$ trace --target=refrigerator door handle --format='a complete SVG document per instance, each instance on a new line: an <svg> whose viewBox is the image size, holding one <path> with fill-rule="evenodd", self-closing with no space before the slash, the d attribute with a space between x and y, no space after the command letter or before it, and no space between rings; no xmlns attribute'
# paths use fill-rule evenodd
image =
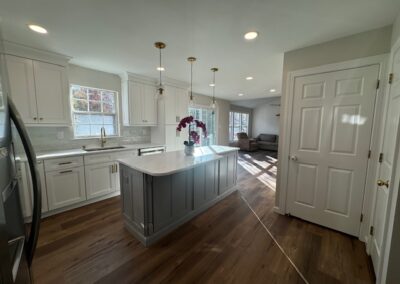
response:
<svg viewBox="0 0 400 284"><path fill-rule="evenodd" d="M12 101L11 97L8 97L8 105L9 109L10 117L14 123L19 134L27 157L28 162L32 180L33 202L32 221L30 233L27 239L26 243L26 247L27 261L29 266L31 266L37 243L40 228L41 210L41 186L39 173L37 167L36 155L21 117Z"/></svg>

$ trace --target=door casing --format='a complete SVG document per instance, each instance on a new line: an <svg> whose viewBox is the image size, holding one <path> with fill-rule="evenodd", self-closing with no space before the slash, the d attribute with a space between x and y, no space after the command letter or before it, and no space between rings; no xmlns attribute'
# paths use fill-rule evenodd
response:
<svg viewBox="0 0 400 284"><path fill-rule="evenodd" d="M370 162L368 164L367 174L362 213L363 215L363 221L360 227L359 239L367 244L367 252L369 249L369 230L370 218L372 207L372 195L376 182L376 174L378 166L380 143L380 138L383 132L381 128L384 104L386 84L383 78L386 78L388 54L374 56L311 68L293 71L288 73L286 95L283 99L281 111L283 122L283 129L281 130L282 148L280 158L279 188L277 188L277 198L275 212L282 214L288 213L287 200L289 169L290 141L292 125L292 115L291 111L293 107L294 95L294 84L296 77L343 70L368 66L378 64L379 66L379 75L380 85L377 91L370 149L372 154Z"/></svg>

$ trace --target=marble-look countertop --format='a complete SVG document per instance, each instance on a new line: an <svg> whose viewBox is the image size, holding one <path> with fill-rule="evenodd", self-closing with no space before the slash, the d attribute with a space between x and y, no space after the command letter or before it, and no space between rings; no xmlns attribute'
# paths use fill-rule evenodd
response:
<svg viewBox="0 0 400 284"><path fill-rule="evenodd" d="M210 146L197 147L193 156L186 156L183 150L161 153L152 155L119 159L118 162L131 168L149 175L156 176L163 176L168 175L192 168L196 167L198 165L222 158L221 154L239 150L238 148L225 146L214 145Z"/></svg>
<svg viewBox="0 0 400 284"><path fill-rule="evenodd" d="M148 143L144 144L140 144L118 145L106 145L105 148L119 146L123 146L124 148L111 149L94 151L86 151L81 148L77 149L56 150L50 151L45 151L37 152L36 155L37 160L41 160L57 158L68 157L72 156L89 155L103 153L107 153L121 151L125 151L141 149L145 148L158 147L164 147L164 145ZM18 155L16 159L22 161L26 161L25 155Z"/></svg>

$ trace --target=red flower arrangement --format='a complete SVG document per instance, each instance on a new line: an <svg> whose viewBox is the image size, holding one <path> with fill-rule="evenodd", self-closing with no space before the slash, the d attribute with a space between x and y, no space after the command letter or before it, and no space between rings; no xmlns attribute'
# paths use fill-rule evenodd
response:
<svg viewBox="0 0 400 284"><path fill-rule="evenodd" d="M185 146L193 146L194 144L198 144L200 141L200 135L194 130L192 130L192 126L194 126L197 128L201 128L203 132L204 137L206 138L207 136L207 131L205 123L201 121L197 120L192 116L188 116L181 119L176 129L178 131L180 131L188 125L189 127L189 134L188 141L184 141Z"/></svg>

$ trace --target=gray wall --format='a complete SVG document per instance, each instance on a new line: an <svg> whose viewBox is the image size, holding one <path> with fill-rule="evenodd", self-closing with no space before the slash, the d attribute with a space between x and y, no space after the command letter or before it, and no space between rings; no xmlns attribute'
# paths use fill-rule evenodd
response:
<svg viewBox="0 0 400 284"><path fill-rule="evenodd" d="M36 127L28 127L28 131L34 147L36 151L54 150L63 149L79 148L84 145L94 144L98 145L98 139L74 139L72 127ZM75 84L92 87L101 88L117 91L120 97L121 91L121 81L119 76L114 74L108 73L73 65L69 65L68 75L70 84ZM121 137L115 138L109 138L109 143L121 143L125 144L140 143L146 143L150 141L150 127L128 127L120 126L120 133ZM121 106L119 106L120 122L121 124ZM18 145L17 150L22 149ZM122 103L120 99L118 103Z"/></svg>
<svg viewBox="0 0 400 284"><path fill-rule="evenodd" d="M280 117L276 115L280 113L280 106L275 105L280 104L281 98L277 97L278 98L272 98L266 103L260 105L253 109L253 114L252 133L254 137L258 136L258 135L263 133L270 134L275 134L279 135L279 125Z"/></svg>
<svg viewBox="0 0 400 284"><path fill-rule="evenodd" d="M323 43L287 52L284 55L284 64L283 69L281 109L280 129L282 130L285 122L286 111L283 106L285 105L287 93L286 92L286 81L288 72L303 69L355 59L388 53L390 52L392 37L392 26L385 27L333 40ZM278 178L276 193L276 205L280 204L279 203L280 170L278 166L277 180ZM281 138L279 141L279 151L278 156L282 157L281 153L283 142L287 139L281 131Z"/></svg>

